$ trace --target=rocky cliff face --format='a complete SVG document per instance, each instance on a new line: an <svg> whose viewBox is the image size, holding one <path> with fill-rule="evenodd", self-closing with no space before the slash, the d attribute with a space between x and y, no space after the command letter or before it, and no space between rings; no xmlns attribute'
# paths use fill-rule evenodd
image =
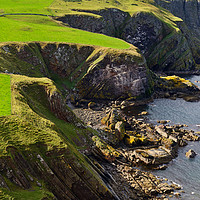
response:
<svg viewBox="0 0 200 200"><path fill-rule="evenodd" d="M177 0L173 1L169 0L170 1L155 0L156 4L157 4L168 10L174 14L176 16L180 17L185 22L188 27L193 29L194 31L196 30L198 35L199 35L200 21L200 8L199 10L200 2L197 0L193 0L189 1L183 0Z"/></svg>
<svg viewBox="0 0 200 200"><path fill-rule="evenodd" d="M182 28L180 31L178 27L183 27L185 22L174 22L174 28L160 18L151 13L145 12L141 12L131 15L118 9L110 9L103 10L97 11L88 11L80 10L83 12L90 12L99 16L99 17L92 16L86 15L67 15L64 17L58 18L56 19L68 24L72 27L82 29L93 32L100 33L121 38L139 48L143 54L146 58L148 63L148 67L154 70L159 71L185 71L194 70L198 68L198 63L196 57L198 49L194 44L194 40L189 39L185 36L189 33ZM195 22L190 24L199 24L197 16ZM193 16L190 16L188 20L191 19L192 21ZM180 7L176 5L176 10Z"/></svg>
<svg viewBox="0 0 200 200"><path fill-rule="evenodd" d="M52 78L53 80L61 82L61 86L73 87L77 86L79 98L114 99L135 97L133 98L144 97L150 95L153 89L151 77L150 73L146 65L146 61L138 51L138 49L132 46L127 50L114 50L107 48L103 48L79 45L61 44L30 43L22 45L16 44L1 46L1 53L2 57L7 56L6 66L4 66L8 72L11 72L23 74L27 73L31 76L41 76L45 75ZM4 59L0 60L3 70ZM15 62L14 66L9 64L14 60Z"/></svg>
<svg viewBox="0 0 200 200"><path fill-rule="evenodd" d="M171 1L165 1L155 0L155 3L160 6L168 10L176 16L180 17L184 22L185 23L180 22L176 22L179 28L185 37L187 41L192 54L192 56L194 60L196 65L196 69L199 69L199 64L200 64L199 60L200 54L200 47L199 49L200 43L200 39L199 41L200 33L200 18L199 1L194 0L190 1L181 0ZM194 70L194 69L195 68L191 69Z"/></svg>
<svg viewBox="0 0 200 200"><path fill-rule="evenodd" d="M98 59L98 62L94 68L90 68L82 80L78 82L77 88L79 89L80 95L83 98L109 99L119 99L119 98L123 99L133 97L137 98L138 97L143 97L147 96L151 93L152 89L152 83L151 76L144 60L138 61L134 60L131 54L123 54L116 56L114 52L105 53L105 51L102 59L102 53L101 51L97 53L96 62Z"/></svg>

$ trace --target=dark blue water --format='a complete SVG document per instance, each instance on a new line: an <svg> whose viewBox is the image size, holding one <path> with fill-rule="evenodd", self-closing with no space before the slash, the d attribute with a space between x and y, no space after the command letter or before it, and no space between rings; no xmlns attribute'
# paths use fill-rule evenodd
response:
<svg viewBox="0 0 200 200"><path fill-rule="evenodd" d="M200 200L200 142L189 142L188 146L180 148L178 157L171 162L170 163L168 168L164 171L154 171L154 174L158 176L167 178L170 180L183 186L184 193L182 193L182 199L187 200ZM156 122L156 120L170 120L172 124L176 123L187 124L191 130L192 129L196 131L200 131L200 127L195 125L200 125L200 102L187 102L182 99L171 100L169 99L157 99L153 103L148 104L147 110L149 114L148 118L153 122ZM186 158L185 154L189 149L193 149L198 155L194 159L190 159ZM200 84L194 81L200 81L200 76L193 76L188 79L200 87Z"/></svg>

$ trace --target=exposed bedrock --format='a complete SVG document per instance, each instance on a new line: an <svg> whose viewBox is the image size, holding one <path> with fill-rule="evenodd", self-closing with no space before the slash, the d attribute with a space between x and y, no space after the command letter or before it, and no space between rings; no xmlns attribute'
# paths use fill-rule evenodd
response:
<svg viewBox="0 0 200 200"><path fill-rule="evenodd" d="M27 44L8 44L0 48L0 70L15 73L25 74L31 76L42 76L44 75L49 77L65 86L73 88L74 87L78 88L78 92L79 98L102 99L135 98L139 98L149 96L153 90L153 82L151 77L151 73L147 67L145 59L138 51L138 49L133 46L126 50L115 50L107 48L101 48L97 47L71 44L41 43L31 43ZM6 57L6 61L2 58Z"/></svg>
<svg viewBox="0 0 200 200"><path fill-rule="evenodd" d="M101 33L112 36L121 38L139 48L146 58L147 59L148 67L156 71L194 71L198 69L199 46L195 44L199 41L195 37L190 39L186 36L191 33L183 21L173 22L174 25L172 26L157 17L151 13L143 12L139 12L131 16L129 13L120 10L118 9L113 8L97 11L93 11L77 10L83 12L91 12L95 16L87 14L82 15L72 14L61 17L56 19L59 20L70 25L72 27L94 32Z"/></svg>

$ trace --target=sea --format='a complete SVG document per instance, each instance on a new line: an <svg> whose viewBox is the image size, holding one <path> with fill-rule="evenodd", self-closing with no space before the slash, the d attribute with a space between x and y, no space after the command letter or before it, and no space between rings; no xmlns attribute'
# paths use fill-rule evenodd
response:
<svg viewBox="0 0 200 200"><path fill-rule="evenodd" d="M182 186L185 193L181 193L181 199L188 200L200 200L200 142L188 142L188 146L179 148L178 157L170 162L166 170L161 170L153 171L152 173L157 176L163 178L167 178L170 182L174 182ZM175 100L167 99L161 98L163 99L156 99L152 102L147 105L144 109L148 112L147 120L155 124L156 124L157 120L170 120L170 124L187 124L189 129L193 129L196 132L200 132L200 102L186 102L185 100L178 98ZM195 84L200 87L200 76L192 75L194 76L183 77L191 81ZM186 158L185 154L189 149L193 149L197 154L196 158L190 159ZM178 199L174 197L173 199Z"/></svg>

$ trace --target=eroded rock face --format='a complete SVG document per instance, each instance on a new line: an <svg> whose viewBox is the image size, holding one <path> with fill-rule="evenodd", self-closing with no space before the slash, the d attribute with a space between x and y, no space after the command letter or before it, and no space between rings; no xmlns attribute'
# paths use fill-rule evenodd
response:
<svg viewBox="0 0 200 200"><path fill-rule="evenodd" d="M107 190L105 185L99 182L99 178L94 169L90 169L81 164L80 163L69 149L62 150L62 152L49 152L45 158L42 154L34 152L20 152L16 149L13 148L9 150L13 158L7 157L6 159L2 158L0 160L0 165L1 173L4 173L6 178L13 183L21 188L25 189L29 189L34 181L40 188L42 185L38 180L43 179L48 189L54 194L56 198L60 200L85 199L102 199L100 198L109 199L113 199L117 198L113 196L109 190ZM2 186L7 187L7 185L3 177L1 176ZM59 155L63 155L60 158Z"/></svg>
<svg viewBox="0 0 200 200"><path fill-rule="evenodd" d="M87 15L67 15L64 17L56 19L69 24L72 27L83 29L89 31L106 34L106 35L118 37L138 47L145 56L149 67L150 68L156 71L181 71L196 70L197 68L199 54L198 51L199 47L196 45L197 41L188 37L188 33L190 32L185 25L184 22L176 22L175 26L179 27L182 31L178 31L168 25L152 14L150 13L139 12L131 16L129 14L118 9L108 9L104 10L96 11L91 11L77 10L83 12L90 12L99 16L100 17L91 16ZM176 6L177 12L178 12L180 6ZM179 5L179 1L174 1L178 3ZM199 23L197 18L197 22L195 24ZM190 17L191 21L193 16Z"/></svg>
<svg viewBox="0 0 200 200"><path fill-rule="evenodd" d="M81 29L97 33L100 33L105 34L111 36L120 37L122 29L128 18L131 16L127 13L115 8L111 8L103 10L105 9L103 9L98 11L93 10L93 11L78 10L76 11L86 12L90 12L96 15L93 16L85 14L81 15L75 15L69 14L71 15L66 15L63 17L57 18L57 20L61 21L68 24L72 27Z"/></svg>
<svg viewBox="0 0 200 200"><path fill-rule="evenodd" d="M197 155L194 150L190 149L187 153L186 151L186 155L185 153L186 157L191 158L193 158Z"/></svg>
<svg viewBox="0 0 200 200"><path fill-rule="evenodd" d="M188 44L195 62L196 66L200 64L199 55L200 57L200 51L199 47L200 41L199 39L200 35L200 18L199 1L195 0L188 1L184 0L177 0L173 1L169 0L170 1L155 0L155 3L160 6L168 10L176 16L180 17L184 22L177 22L177 24L179 28L188 42ZM192 61L190 57L190 62Z"/></svg>
<svg viewBox="0 0 200 200"><path fill-rule="evenodd" d="M161 41L165 35L163 35L162 31L164 26L165 26L159 19L152 15L143 13L139 13L137 14L132 16L128 23L127 24L124 28L122 35L124 40L136 46L141 50L143 54L148 54L150 49Z"/></svg>
<svg viewBox="0 0 200 200"><path fill-rule="evenodd" d="M155 0L156 3L161 6L165 8L174 14L174 15L179 17L184 20L184 21L190 28L197 29L200 27L200 19L199 17L200 13L199 6L199 2L198 0L194 0L190 1L182 0L170 1L172 0L167 1Z"/></svg>
<svg viewBox="0 0 200 200"><path fill-rule="evenodd" d="M16 65L15 70L20 70L13 73L26 74L36 76L39 74L47 76L55 80L61 79L64 86L72 85L78 88L77 94L78 94L77 98L94 99L116 99L120 97L123 99L131 97L144 97L150 95L153 89L152 84L151 75L146 65L146 61L134 46L127 50L113 50L106 48L100 48L91 46L83 45L52 43L30 43L21 45L17 44L6 45L1 48L2 53L7 57L7 62L15 60ZM0 60L0 63L4 64L4 60ZM12 73L12 67L10 67L10 72ZM24 66L23 70L19 65ZM36 73L35 67L39 72Z"/></svg>
<svg viewBox="0 0 200 200"><path fill-rule="evenodd" d="M149 86L151 82L151 78L149 72L144 63L139 64L132 59L131 56L123 55L123 53L120 57L116 57L111 54L110 55L106 55L102 61L98 63L96 67L89 71L84 77L78 84L77 86L79 90L81 98L84 98L111 99L135 97L142 96L144 97L149 88L151 90Z"/></svg>

